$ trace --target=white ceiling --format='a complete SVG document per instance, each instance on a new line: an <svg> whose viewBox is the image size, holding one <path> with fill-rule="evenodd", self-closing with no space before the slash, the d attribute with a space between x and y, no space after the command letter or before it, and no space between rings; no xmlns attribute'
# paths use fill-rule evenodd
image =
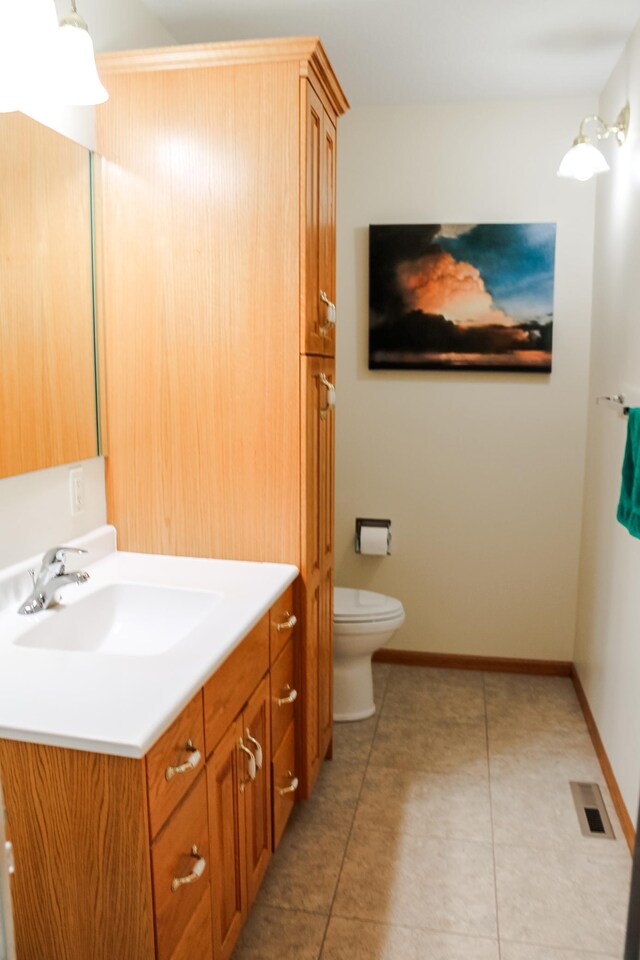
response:
<svg viewBox="0 0 640 960"><path fill-rule="evenodd" d="M393 104L441 101L566 96L599 93L606 81L640 15L639 0L142 0L180 43L297 35L319 35L352 105Z"/></svg>

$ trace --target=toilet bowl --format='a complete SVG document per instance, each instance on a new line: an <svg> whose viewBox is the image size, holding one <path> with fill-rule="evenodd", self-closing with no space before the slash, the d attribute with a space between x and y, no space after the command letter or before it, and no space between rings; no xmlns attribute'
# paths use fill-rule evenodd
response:
<svg viewBox="0 0 640 960"><path fill-rule="evenodd" d="M335 587L334 595L334 721L356 721L372 716L375 712L371 659L374 651L385 645L404 622L405 615L402 603L397 599L370 591Z"/></svg>

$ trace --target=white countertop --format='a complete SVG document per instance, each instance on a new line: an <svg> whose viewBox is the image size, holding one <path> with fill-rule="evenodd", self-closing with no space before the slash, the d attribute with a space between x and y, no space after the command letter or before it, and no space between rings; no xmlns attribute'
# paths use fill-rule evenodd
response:
<svg viewBox="0 0 640 960"><path fill-rule="evenodd" d="M67 569L88 570L91 579L86 584L64 586L61 595L65 608L112 583L123 583L219 592L220 596L211 613L174 647L156 655L137 656L36 648L16 644L38 619L65 615L58 607L27 616L17 614L18 607L31 591L27 568L39 567L40 557L0 572L0 737L141 759L218 667L299 574L293 565L160 556L117 551L115 528L104 527L70 544L88 549L88 554L69 561Z"/></svg>

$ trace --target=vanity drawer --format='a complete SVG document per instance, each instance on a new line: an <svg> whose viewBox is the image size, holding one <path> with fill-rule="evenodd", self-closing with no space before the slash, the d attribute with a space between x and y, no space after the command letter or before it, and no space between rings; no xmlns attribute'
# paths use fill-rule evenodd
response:
<svg viewBox="0 0 640 960"><path fill-rule="evenodd" d="M204 688L204 713L206 752L208 756L214 749L231 723L239 713L269 669L269 613L265 615L223 663L218 668Z"/></svg>
<svg viewBox="0 0 640 960"><path fill-rule="evenodd" d="M204 731L202 691L200 691L188 705L146 756L150 828L151 836L155 837L165 822L189 789L204 766Z"/></svg>
<svg viewBox="0 0 640 960"><path fill-rule="evenodd" d="M212 960L213 954L211 905L209 896L203 898L190 920L178 945L171 956L171 960Z"/></svg>
<svg viewBox="0 0 640 960"><path fill-rule="evenodd" d="M298 695L295 679L295 651L294 640L292 637L288 642L271 669L271 729L272 751L276 752L288 727L294 721L295 703Z"/></svg>
<svg viewBox="0 0 640 960"><path fill-rule="evenodd" d="M295 726L292 722L287 730L279 748L273 757L272 766L273 801L273 843L275 851L279 843L294 805L297 791L298 780L295 776Z"/></svg>
<svg viewBox="0 0 640 960"><path fill-rule="evenodd" d="M208 921L210 926L209 842L207 819L207 794L206 777L202 774L189 795L178 808L152 845L152 871L154 892L157 960L173 960L189 926L206 926L205 912L209 914ZM211 947L209 943L209 953L201 954L205 958L210 956Z"/></svg>
<svg viewBox="0 0 640 960"><path fill-rule="evenodd" d="M270 648L271 664L275 661L290 637L295 633L297 621L294 611L294 588L292 583L271 608L270 613Z"/></svg>

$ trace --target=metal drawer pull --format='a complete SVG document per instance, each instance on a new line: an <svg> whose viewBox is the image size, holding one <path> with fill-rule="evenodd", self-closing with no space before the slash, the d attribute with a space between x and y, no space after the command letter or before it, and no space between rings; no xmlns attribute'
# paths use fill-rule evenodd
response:
<svg viewBox="0 0 640 960"><path fill-rule="evenodd" d="M285 630L293 629L296 625L298 621L296 616L285 611L284 615L287 619L283 622L277 624L276 627L277 632L281 632Z"/></svg>
<svg viewBox="0 0 640 960"><path fill-rule="evenodd" d="M335 326L336 320L336 306L328 297L325 291L321 290L319 293L320 299L326 306L326 323L320 326L320 331L321 335L326 336L329 332L332 326Z"/></svg>
<svg viewBox="0 0 640 960"><path fill-rule="evenodd" d="M255 756L255 762L257 770L261 770L263 765L263 753L261 745L250 733L249 728L246 728L246 738L253 746L255 748L253 752Z"/></svg>
<svg viewBox="0 0 640 960"><path fill-rule="evenodd" d="M240 749L248 756L247 767L248 778L240 783L240 792L244 792L246 785L256 779L256 774L257 770L256 765L256 758L250 749L246 747L241 737L239 743Z"/></svg>
<svg viewBox="0 0 640 960"><path fill-rule="evenodd" d="M296 700L298 695L296 689L292 689L288 683L283 689L283 692L289 691L287 696L276 699L276 703L278 707L280 707L291 704Z"/></svg>
<svg viewBox="0 0 640 960"><path fill-rule="evenodd" d="M200 751L196 749L191 739L189 739L186 745L186 749L190 754L189 759L181 765L168 767L165 773L165 779L168 781L172 780L175 775L183 774L196 769L202 759Z"/></svg>
<svg viewBox="0 0 640 960"><path fill-rule="evenodd" d="M336 401L336 388L327 377L324 373L320 373L319 376L320 383L328 390L327 406L320 409L320 418L325 421L331 408L335 407Z"/></svg>
<svg viewBox="0 0 640 960"><path fill-rule="evenodd" d="M292 771L287 771L287 776L292 779L289 787L279 788L279 795L282 796L293 793L297 790L299 783L298 778L293 775Z"/></svg>
<svg viewBox="0 0 640 960"><path fill-rule="evenodd" d="M206 862L205 858L199 855L197 846L194 844L191 851L191 855L197 861L191 872L187 876L181 877L174 877L171 884L171 888L172 892L176 892L181 886L192 884L201 878L204 872L206 866Z"/></svg>

